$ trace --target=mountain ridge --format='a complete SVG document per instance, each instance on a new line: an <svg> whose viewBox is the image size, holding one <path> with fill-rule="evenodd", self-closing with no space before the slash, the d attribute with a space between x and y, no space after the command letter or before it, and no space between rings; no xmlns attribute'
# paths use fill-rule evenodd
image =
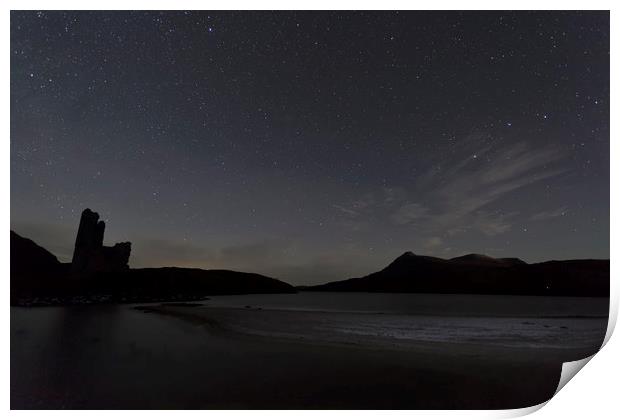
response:
<svg viewBox="0 0 620 420"><path fill-rule="evenodd" d="M381 270L369 274L365 276L336 281L314 286L306 286L302 290L322 291L388 292L403 293L447 293L545 295L591 296L609 296L609 260L586 259L578 260L551 261L529 264L518 258L495 258L481 254L469 254L449 259L415 254L407 250Z"/></svg>

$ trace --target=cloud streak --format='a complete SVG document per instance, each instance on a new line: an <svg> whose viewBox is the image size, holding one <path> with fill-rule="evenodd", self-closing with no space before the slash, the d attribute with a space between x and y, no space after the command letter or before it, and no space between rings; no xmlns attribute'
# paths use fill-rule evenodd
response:
<svg viewBox="0 0 620 420"><path fill-rule="evenodd" d="M402 227L409 226L416 227L428 240L444 235L452 235L469 230L474 230L488 236L500 235L510 230L514 219L521 213L501 206L500 201L513 196L518 190L566 173L566 167L562 164L566 154L553 146L535 148L524 142L506 146L495 142L489 136L472 135L460 142L446 158L429 160L435 163L420 174L408 189L394 188L382 190L383 200L376 200L374 204L365 208L365 213L380 216L382 211L391 224ZM558 216L565 208L532 216L531 220L541 220ZM344 203L341 208L351 210L358 218L360 213ZM349 213L343 211L344 217Z"/></svg>
<svg viewBox="0 0 620 420"><path fill-rule="evenodd" d="M568 212L568 206L562 206L562 207L552 210L540 212L535 214L530 217L530 220L535 221L541 221L553 219L559 217L565 216Z"/></svg>

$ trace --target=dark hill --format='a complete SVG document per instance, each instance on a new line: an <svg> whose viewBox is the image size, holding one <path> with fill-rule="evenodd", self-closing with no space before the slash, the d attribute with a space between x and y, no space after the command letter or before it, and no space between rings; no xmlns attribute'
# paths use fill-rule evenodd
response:
<svg viewBox="0 0 620 420"><path fill-rule="evenodd" d="M165 267L163 268L153 268L131 269L116 273L112 279L105 273L100 273L92 277L93 284L103 292L114 293L118 291L123 294L136 296L145 295L164 297L187 293L199 296L211 295L234 294L283 293L295 293L295 289L291 285L276 279L258 274L225 270L209 270L189 268Z"/></svg>
<svg viewBox="0 0 620 420"><path fill-rule="evenodd" d="M360 278L354 278L306 288L305 290L326 291L375 292L444 293L488 294L545 295L594 296L609 296L609 281L610 275L609 260L581 260L555 261L533 264L528 264L518 258L505 258L499 259L477 254L471 254L449 260L433 257L417 255L407 251L382 270Z"/></svg>
<svg viewBox="0 0 620 420"><path fill-rule="evenodd" d="M10 270L11 274L16 273L47 273L51 271L57 271L61 269L61 264L55 256L51 253L31 240L23 237L11 230L10 233Z"/></svg>
<svg viewBox="0 0 620 420"><path fill-rule="evenodd" d="M295 293L295 289L287 283L263 275L225 270L208 270L185 268L151 268L93 272L76 274L70 270L70 264L61 264L55 256L29 239L23 238L11 230L11 303L19 305L106 302L141 302L171 300L197 300L209 295L263 293Z"/></svg>
<svg viewBox="0 0 620 420"><path fill-rule="evenodd" d="M525 262L517 258L494 258L486 255L480 254L468 254L463 256L453 258L449 260L454 263L461 264L484 266L508 266L526 264Z"/></svg>
<svg viewBox="0 0 620 420"><path fill-rule="evenodd" d="M31 240L23 237L12 231L10 233L10 276L11 280L10 284L11 302L17 296L32 295L34 291L47 289L51 284L55 284L61 281L64 276L68 273L68 265L60 263L56 257L51 253Z"/></svg>

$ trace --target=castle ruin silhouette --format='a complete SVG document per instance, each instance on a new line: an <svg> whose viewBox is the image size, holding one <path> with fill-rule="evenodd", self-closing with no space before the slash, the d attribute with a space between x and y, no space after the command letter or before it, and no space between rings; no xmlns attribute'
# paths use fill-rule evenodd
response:
<svg viewBox="0 0 620 420"><path fill-rule="evenodd" d="M131 250L131 242L125 242L117 243L113 246L104 246L103 242L105 226L105 222L99 219L99 214L87 208L82 212L76 239L71 266L72 273L80 274L104 271L112 271L127 270L129 267L128 263Z"/></svg>

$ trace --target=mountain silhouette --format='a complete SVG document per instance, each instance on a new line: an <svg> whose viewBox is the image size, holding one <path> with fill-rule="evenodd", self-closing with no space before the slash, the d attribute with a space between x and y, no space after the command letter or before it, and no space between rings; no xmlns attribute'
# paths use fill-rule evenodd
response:
<svg viewBox="0 0 620 420"><path fill-rule="evenodd" d="M526 264L524 261L517 258L494 258L486 255L480 254L468 254L458 257L453 258L449 260L456 263L472 265L476 265L483 266L481 265L494 266L510 266L517 265Z"/></svg>
<svg viewBox="0 0 620 420"><path fill-rule="evenodd" d="M551 261L533 264L529 264L517 258L496 258L479 254L470 254L450 259L419 255L409 252L405 252L382 270L363 277L332 282L316 286L304 287L304 290L325 291L437 293L504 294L533 295L604 296L609 296L609 287L610 271L609 260L583 260Z"/></svg>
<svg viewBox="0 0 620 420"><path fill-rule="evenodd" d="M11 230L10 233L10 270L11 274L31 274L55 272L61 270L61 264L55 256L44 248L38 245L32 240L23 237Z"/></svg>

